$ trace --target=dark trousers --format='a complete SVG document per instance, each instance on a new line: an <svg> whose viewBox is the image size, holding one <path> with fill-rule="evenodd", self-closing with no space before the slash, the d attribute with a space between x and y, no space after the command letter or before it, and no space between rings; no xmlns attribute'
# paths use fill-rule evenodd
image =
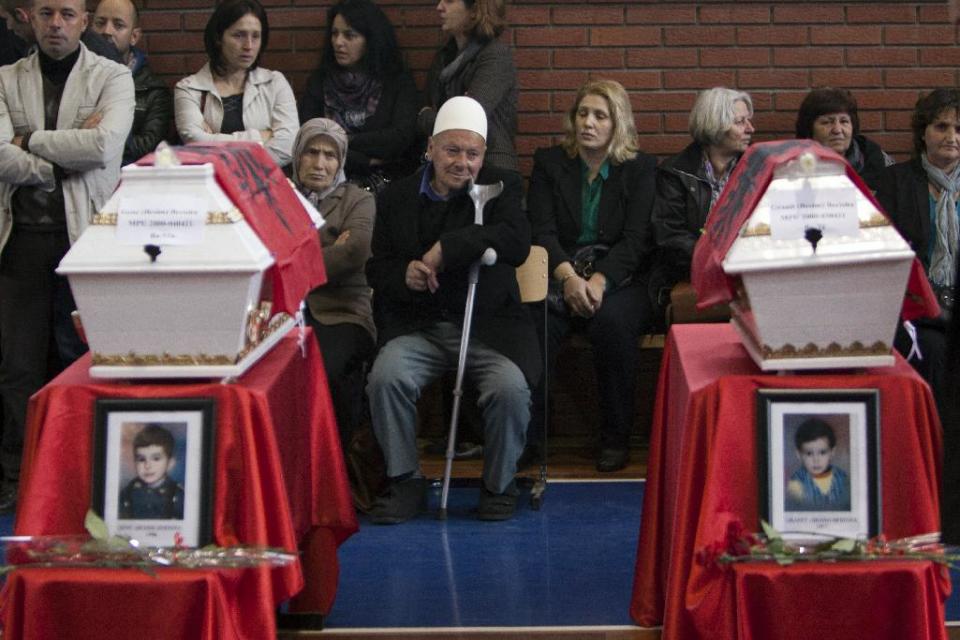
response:
<svg viewBox="0 0 960 640"><path fill-rule="evenodd" d="M361 417L363 406L363 390L365 386L365 363L371 359L375 350L374 340L364 328L356 324L346 323L327 325L320 323L307 312L307 319L317 338L322 355L327 376L342 446L346 447Z"/></svg>
<svg viewBox="0 0 960 640"><path fill-rule="evenodd" d="M5 482L18 481L29 397L88 349L77 334L70 315L76 307L66 278L57 275L53 272L70 246L66 232L26 232L15 227L0 257L0 354L0 395L3 405L3 428L0 437L0 462Z"/></svg>
<svg viewBox="0 0 960 640"><path fill-rule="evenodd" d="M635 417L635 400L638 365L638 338L654 324L654 310L644 283L637 282L605 295L600 309L594 317L587 319L550 313L547 320L549 369L552 380L560 344L570 330L583 330L591 343L600 405L599 443L601 448L627 448ZM544 412L542 387L533 394L533 407L528 442L540 442ZM536 322L541 340L544 322ZM537 314L543 313L537 305Z"/></svg>
<svg viewBox="0 0 960 640"><path fill-rule="evenodd" d="M913 323L917 331L917 343L923 359L911 358L910 363L929 385L933 394L938 410L942 415L948 392L946 381L947 369L947 348L946 323L938 319L915 319ZM912 341L901 323L898 327L894 341L894 346L904 357L908 356L912 347Z"/></svg>

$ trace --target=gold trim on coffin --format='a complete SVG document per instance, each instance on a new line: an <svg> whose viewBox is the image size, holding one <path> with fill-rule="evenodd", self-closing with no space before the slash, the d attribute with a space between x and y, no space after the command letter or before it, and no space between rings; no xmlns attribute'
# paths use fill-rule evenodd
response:
<svg viewBox="0 0 960 640"><path fill-rule="evenodd" d="M213 212L215 211L208 212L205 224L231 224L243 220L243 214L235 207L229 211ZM91 219L91 225L110 226L116 226L118 214L114 212L112 213L98 213L93 215Z"/></svg>
<svg viewBox="0 0 960 640"><path fill-rule="evenodd" d="M759 223L746 228L740 234L741 237L749 237L768 236L772 234L769 223ZM859 224L860 229L881 227L890 225L889 220L879 212L874 212L872 216L867 220L861 220Z"/></svg>
<svg viewBox="0 0 960 640"><path fill-rule="evenodd" d="M811 342L800 349L789 343L778 349L774 349L767 345L763 345L762 352L764 360L778 359L830 357L846 357L887 355L891 354L891 347L882 341L876 341L870 346L866 346L857 340L849 345L842 346L835 342L830 343L827 347L821 348Z"/></svg>
<svg viewBox="0 0 960 640"><path fill-rule="evenodd" d="M279 329L291 317L285 313L277 313L270 321L260 340L256 343L248 343L234 358L226 355L192 354L173 355L166 353L160 355L152 354L139 354L132 352L127 354L107 355L92 353L92 364L97 366L212 366L233 365L242 360L265 339Z"/></svg>

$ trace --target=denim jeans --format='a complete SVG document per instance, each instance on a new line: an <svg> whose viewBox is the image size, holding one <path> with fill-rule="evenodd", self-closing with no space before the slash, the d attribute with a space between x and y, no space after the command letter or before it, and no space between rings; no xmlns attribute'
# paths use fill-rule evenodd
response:
<svg viewBox="0 0 960 640"><path fill-rule="evenodd" d="M381 348L368 378L367 391L370 403L373 430L384 454L388 476L396 477L418 471L419 467L416 439L416 404L423 388L446 371L455 369L458 359L461 331L459 326L448 322L439 322L431 328L395 338ZM495 494L503 493L514 477L517 461L523 449L530 412L530 390L522 372L517 365L505 356L474 339L469 345L465 373L479 392L478 405L483 417L485 442L483 480L487 489Z"/></svg>

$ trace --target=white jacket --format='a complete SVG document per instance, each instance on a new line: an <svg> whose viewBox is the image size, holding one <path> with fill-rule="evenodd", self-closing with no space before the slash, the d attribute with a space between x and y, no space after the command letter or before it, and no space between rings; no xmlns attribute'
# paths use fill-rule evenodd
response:
<svg viewBox="0 0 960 640"><path fill-rule="evenodd" d="M242 104L242 117L245 129L231 134L219 134L224 114L222 99L215 86L208 62L198 72L179 81L174 89L176 127L183 142L244 140L258 142L262 141L260 130L272 129L272 136L265 147L281 168L291 162L293 142L299 127L299 122L295 98L292 89L282 73L258 67L249 72L244 88ZM216 133L207 133L203 127L204 122ZM205 93L207 97L201 114L201 102Z"/></svg>
<svg viewBox="0 0 960 640"><path fill-rule="evenodd" d="M67 79L59 107L56 130L44 130L43 83L37 51L11 65L0 67L0 250L5 246L12 228L11 197L17 187L27 185L38 186L50 192L55 188L53 164L59 165L66 172L62 180L68 235L72 244L89 224L90 217L104 205L118 184L123 149L134 119L134 85L129 69L91 52L81 43L79 57ZM28 152L11 143L12 139L32 131ZM79 128L88 117L97 111L103 114L98 126L92 129Z"/></svg>

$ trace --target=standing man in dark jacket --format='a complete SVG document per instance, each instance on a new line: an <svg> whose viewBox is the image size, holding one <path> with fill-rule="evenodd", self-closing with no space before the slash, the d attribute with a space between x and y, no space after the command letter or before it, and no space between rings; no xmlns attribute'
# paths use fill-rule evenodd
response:
<svg viewBox="0 0 960 640"><path fill-rule="evenodd" d="M478 517L485 520L504 520L513 516L517 495L514 477L530 415L530 391L537 383L542 369L533 321L520 301L515 268L527 258L530 246L530 225L521 208L521 179L517 173L484 166L487 121L482 106L474 99L460 95L447 101L439 110L427 151L430 162L416 174L392 183L379 199L367 276L374 293L374 316L381 348L369 375L368 386L373 430L384 453L391 484L386 494L378 498L370 514L376 524L398 524L415 516L425 496L426 484L420 472L416 442L416 401L424 387L457 363L470 266L490 247L497 251L497 263L480 269L466 372L477 387L485 434L485 457ZM503 181L503 193L485 205L482 224L475 224L474 208L468 190L470 183L489 184Z"/></svg>
<svg viewBox="0 0 960 640"><path fill-rule="evenodd" d="M154 150L159 143L168 137L173 119L173 106L172 95L167 84L152 74L143 51L135 47L142 34L139 24L139 14L131 0L101 0L94 15L92 28L118 49L123 61L130 69L133 76L135 92L135 110L133 127L125 145L122 161L124 165L134 162Z"/></svg>

